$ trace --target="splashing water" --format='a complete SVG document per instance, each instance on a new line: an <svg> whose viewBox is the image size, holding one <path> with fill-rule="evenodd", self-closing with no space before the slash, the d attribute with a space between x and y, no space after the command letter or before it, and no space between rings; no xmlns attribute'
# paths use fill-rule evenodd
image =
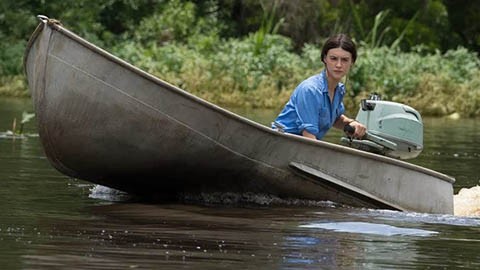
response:
<svg viewBox="0 0 480 270"><path fill-rule="evenodd" d="M454 195L454 214L457 216L480 216L480 187L479 185L469 188L462 188L457 195Z"/></svg>
<svg viewBox="0 0 480 270"><path fill-rule="evenodd" d="M246 193L220 192L203 192L199 193L187 193L181 194L179 199L186 202L206 204L238 205L252 204L266 206L282 205L299 206L315 206L335 208L336 207L341 207L341 205L330 201L319 201L290 198L281 198L274 195L245 192Z"/></svg>
<svg viewBox="0 0 480 270"><path fill-rule="evenodd" d="M215 204L238 205L251 203L261 205L292 205L334 207L341 206L332 202L324 201L315 201L292 199L282 199L271 195L247 193L240 194L234 193L202 193L198 194L183 194L181 200L189 202L197 202L209 204ZM461 189L458 194L454 195L454 215L468 217L480 217L480 186ZM115 202L129 199L131 197L126 193L100 185L94 185L90 190L90 198L98 199Z"/></svg>
<svg viewBox="0 0 480 270"><path fill-rule="evenodd" d="M111 188L105 186L99 185L95 185L90 189L90 193L89 197L92 198L97 199L114 202L119 201L123 201L129 199L130 197L127 193Z"/></svg>

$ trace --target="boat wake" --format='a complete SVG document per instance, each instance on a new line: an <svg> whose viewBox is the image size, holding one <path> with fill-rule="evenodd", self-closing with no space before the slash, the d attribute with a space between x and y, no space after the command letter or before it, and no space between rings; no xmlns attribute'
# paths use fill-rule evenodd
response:
<svg viewBox="0 0 480 270"><path fill-rule="evenodd" d="M401 220L404 222L424 224L437 224L459 226L476 227L480 227L480 221L477 217L473 216L472 217L466 216L458 216L446 214L433 214L429 213L407 212L402 212L393 210L371 209L363 209L366 211L361 211L351 212L347 215L352 216L359 218L366 218L369 220L376 219L374 220L391 221L395 221Z"/></svg>
<svg viewBox="0 0 480 270"><path fill-rule="evenodd" d="M457 216L480 216L480 187L479 185L469 188L462 188L458 194L454 195L454 214Z"/></svg>
<svg viewBox="0 0 480 270"><path fill-rule="evenodd" d="M214 192L208 193L203 192L201 193L185 193L178 196L178 201L187 203L211 205L213 204L234 206L249 205L272 206L277 205L300 206L314 206L332 208L339 207L343 207L342 205L328 201L324 201L304 200L291 198L289 199L280 198L273 195L253 193ZM89 198L97 199L106 201L117 202L135 199L139 199L129 194L115 189L100 185L94 185L90 190Z"/></svg>
<svg viewBox="0 0 480 270"><path fill-rule="evenodd" d="M114 202L125 201L131 198L132 197L128 194L124 192L115 189L100 185L94 185L90 190L89 198L97 199Z"/></svg>
<svg viewBox="0 0 480 270"><path fill-rule="evenodd" d="M213 192L209 193L182 194L180 200L188 202L207 204L236 205L244 205L249 204L265 206L277 205L300 206L314 206L335 208L336 207L342 207L342 205L329 201L324 201L306 200L291 198L280 198L276 196L268 194L262 194L246 192L247 193L218 192Z"/></svg>
<svg viewBox="0 0 480 270"><path fill-rule="evenodd" d="M343 205L329 201L324 201L306 200L291 198L281 198L273 195L267 194L249 193L216 192L206 193L186 193L179 196L178 200L183 202L205 204L236 205L249 205L272 206L276 205L297 206L313 206L330 208L343 207ZM439 223L450 223L445 219L453 218L456 225L459 222L458 217L480 217L480 186L473 186L475 187L461 189L458 194L454 195L454 216L446 215L439 215L425 214L430 218L428 222L432 222L431 218L434 216L440 219ZM127 193L114 189L100 185L94 185L90 190L89 198L115 202L130 200L132 197ZM420 218L424 216L420 213L402 213L397 211L377 210L371 210L369 211L381 213L385 215L390 212L395 213L392 215L407 215L411 217ZM477 220L475 220L475 225L479 225ZM465 222L469 224L472 222Z"/></svg>

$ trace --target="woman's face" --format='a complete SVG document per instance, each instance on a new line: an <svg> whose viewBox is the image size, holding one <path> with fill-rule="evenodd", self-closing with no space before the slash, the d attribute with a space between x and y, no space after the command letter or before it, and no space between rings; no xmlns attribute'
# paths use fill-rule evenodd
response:
<svg viewBox="0 0 480 270"><path fill-rule="evenodd" d="M347 74L352 64L352 57L351 53L341 48L329 49L324 59L324 61L327 71L328 77L339 81Z"/></svg>

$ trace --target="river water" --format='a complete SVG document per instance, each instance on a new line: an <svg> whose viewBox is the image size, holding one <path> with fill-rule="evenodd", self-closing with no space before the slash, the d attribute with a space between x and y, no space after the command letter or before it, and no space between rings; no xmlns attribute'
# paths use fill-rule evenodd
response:
<svg viewBox="0 0 480 270"><path fill-rule="evenodd" d="M204 202L157 204L140 203L119 192L61 175L50 166L42 151L34 121L25 124L25 138L12 139L8 134L14 118L19 121L23 111L33 111L29 100L0 98L0 264L3 269L454 269L480 269L480 217L474 214L480 214L480 192L475 188L480 182L478 171L480 154L480 120L463 120L425 119L425 149L419 157L410 162L456 177L455 193L462 192L465 196L456 195L456 206L463 204L463 212L452 215L439 215L341 207L332 203L305 201L286 201L266 196L224 194L216 198L205 198ZM238 111L262 123L268 124L274 116L273 111ZM331 132L325 139L337 143L341 133Z"/></svg>

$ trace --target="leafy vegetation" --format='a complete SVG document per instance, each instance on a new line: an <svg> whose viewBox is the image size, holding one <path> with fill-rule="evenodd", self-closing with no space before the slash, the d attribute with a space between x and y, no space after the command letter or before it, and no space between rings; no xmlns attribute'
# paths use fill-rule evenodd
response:
<svg viewBox="0 0 480 270"><path fill-rule="evenodd" d="M86 0L71 0L55 3L44 1L22 1L4 0L0 6L0 50L0 95L28 96L22 68L22 59L27 37L36 26L35 14L42 13L61 20L63 24L81 36L154 75L217 104L232 106L279 108L286 102L291 92L299 82L323 68L320 58L321 45L327 36L337 32L347 32L356 40L359 47L359 57L348 78L348 96L345 100L348 109L354 112L360 99L373 92L382 94L383 98L409 104L427 115L448 115L454 113L467 117L480 117L480 61L476 52L478 44L467 36L477 24L473 21L470 29L462 29L455 26L465 22L459 17L452 18L448 16L451 9L461 10L476 9L475 4L436 0L388 1L369 0L357 1L348 0L336 1L321 0L295 1L269 0L260 1L214 0L205 1L163 0L134 1L126 0L99 1L92 4Z"/></svg>
<svg viewBox="0 0 480 270"><path fill-rule="evenodd" d="M447 115L455 112L467 117L480 116L480 90L479 86L480 64L477 54L461 48L443 53L439 52L424 54L420 52L403 52L385 47L370 49L360 50L359 59L352 71L351 78L352 83L351 89L356 97L365 97L367 92L378 92L388 99L409 104L427 115Z"/></svg>

